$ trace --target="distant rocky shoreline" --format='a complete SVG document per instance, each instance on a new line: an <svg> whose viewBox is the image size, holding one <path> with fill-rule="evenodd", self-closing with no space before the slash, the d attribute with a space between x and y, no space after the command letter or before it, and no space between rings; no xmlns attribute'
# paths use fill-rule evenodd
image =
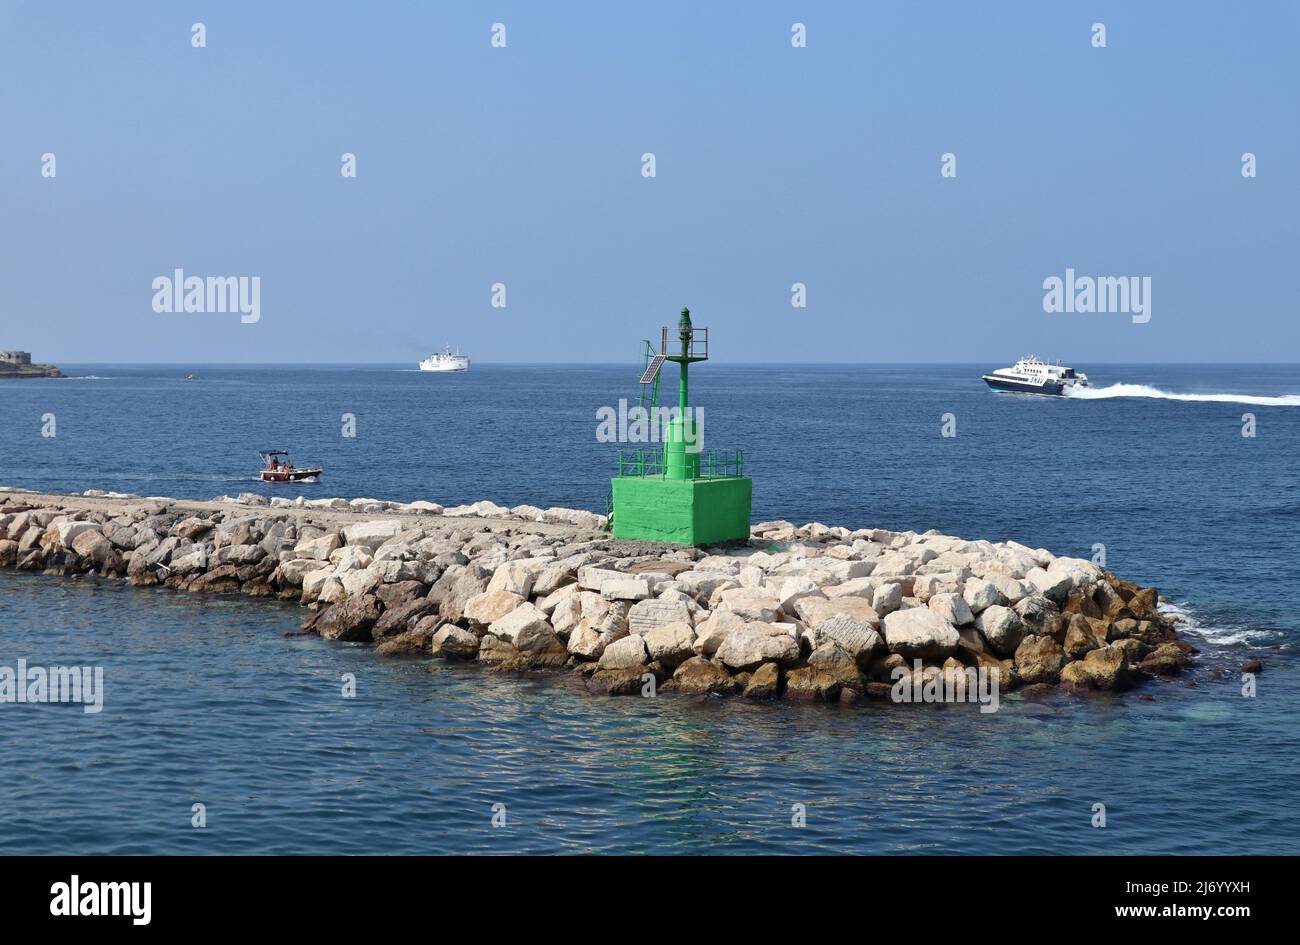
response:
<svg viewBox="0 0 1300 945"><path fill-rule="evenodd" d="M12 378L16 379L39 378L61 378L66 377L57 366L45 364L25 364L17 365L0 362L0 379Z"/></svg>
<svg viewBox="0 0 1300 945"><path fill-rule="evenodd" d="M297 600L310 609L300 628L328 639L372 643L378 655L478 662L501 672L575 672L589 691L609 695L672 692L842 703L897 699L897 683L944 688L984 670L1001 690L1121 690L1186 669L1196 651L1158 608L1158 594L1081 560L1010 542L971 541L947 535L768 522L753 526L748 544L700 549L615 540L603 531L604 518L583 510L478 504L447 508L431 502L395 503L372 499L291 500L248 494L200 502L94 492L65 496L0 489L0 566L55 575L93 573L139 585Z"/></svg>

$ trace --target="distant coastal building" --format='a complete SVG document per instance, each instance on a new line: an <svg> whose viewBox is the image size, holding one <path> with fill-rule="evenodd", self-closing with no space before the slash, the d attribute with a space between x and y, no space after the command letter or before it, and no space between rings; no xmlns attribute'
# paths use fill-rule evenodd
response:
<svg viewBox="0 0 1300 945"><path fill-rule="evenodd" d="M63 377L62 373L54 365L33 364L30 352L10 350L0 352L0 378L7 377Z"/></svg>

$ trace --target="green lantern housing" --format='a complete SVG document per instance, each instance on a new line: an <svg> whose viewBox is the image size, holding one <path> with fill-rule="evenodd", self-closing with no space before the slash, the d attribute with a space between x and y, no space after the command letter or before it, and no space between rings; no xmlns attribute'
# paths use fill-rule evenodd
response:
<svg viewBox="0 0 1300 945"><path fill-rule="evenodd" d="M693 415L689 402L689 365L708 360L708 329L692 326L689 309L683 308L676 328L662 327L660 348L656 354L650 342L643 342L645 361L638 404L652 420L649 428L663 431L661 448L620 449L618 475L612 479L612 531L616 538L697 545L749 539L753 480L743 475L743 451L702 448L703 426ZM667 360L679 365L678 403L676 411L658 406L659 371Z"/></svg>

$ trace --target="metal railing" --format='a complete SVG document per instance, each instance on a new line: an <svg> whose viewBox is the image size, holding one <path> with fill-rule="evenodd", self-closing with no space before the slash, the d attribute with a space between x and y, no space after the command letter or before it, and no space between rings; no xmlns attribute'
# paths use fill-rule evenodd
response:
<svg viewBox="0 0 1300 945"><path fill-rule="evenodd" d="M686 342L686 356L692 360L708 360L708 328L692 327L688 329L689 337ZM663 326L661 332L661 343L660 354L664 355L671 359L680 357L682 353L681 328L677 327Z"/></svg>
<svg viewBox="0 0 1300 945"><path fill-rule="evenodd" d="M739 449L711 449L703 451L700 455L700 478L723 478L742 477L744 473L744 451Z"/></svg>
<svg viewBox="0 0 1300 945"><path fill-rule="evenodd" d="M744 473L744 451L739 449L709 448L691 456L698 456L699 462L698 475L693 478L706 479L743 477ZM664 449L619 449L619 477L663 476L665 469Z"/></svg>
<svg viewBox="0 0 1300 945"><path fill-rule="evenodd" d="M662 475L663 471L663 449L640 449L630 450L620 449L618 461L619 466L618 477L634 477Z"/></svg>

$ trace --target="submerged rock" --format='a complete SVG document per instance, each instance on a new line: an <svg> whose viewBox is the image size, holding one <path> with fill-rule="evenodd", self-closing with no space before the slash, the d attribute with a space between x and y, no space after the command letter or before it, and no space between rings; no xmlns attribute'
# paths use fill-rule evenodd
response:
<svg viewBox="0 0 1300 945"><path fill-rule="evenodd" d="M1095 621L1078 612L1070 614L1063 643L1064 651L1068 660L1079 660L1084 658L1088 652L1106 645L1106 625L1094 626L1101 621Z"/></svg>
<svg viewBox="0 0 1300 945"><path fill-rule="evenodd" d="M1138 669L1143 673L1149 675L1173 675L1179 673L1190 664L1192 660L1191 656L1175 643L1166 643L1160 645L1144 657L1138 665Z"/></svg>
<svg viewBox="0 0 1300 945"><path fill-rule="evenodd" d="M416 626L420 620L432 613L436 613L436 605L426 598L416 598L398 606L385 608L381 616L372 629L372 636L377 642L402 634Z"/></svg>
<svg viewBox="0 0 1300 945"><path fill-rule="evenodd" d="M746 698L757 699L768 699L775 698L779 695L780 687L780 666L774 662L767 662L758 667L750 676L744 687L743 694Z"/></svg>
<svg viewBox="0 0 1300 945"><path fill-rule="evenodd" d="M812 665L789 671L786 675L784 693L786 699L805 701L826 702L834 702L838 700L842 686L836 679Z"/></svg>
<svg viewBox="0 0 1300 945"><path fill-rule="evenodd" d="M447 659L473 659L479 652L479 639L473 633L451 624L446 624L433 634L430 643L431 656Z"/></svg>
<svg viewBox="0 0 1300 945"><path fill-rule="evenodd" d="M723 665L701 656L692 656L679 665L674 673L671 682L662 687L665 691L670 689L686 693L701 693L730 694L736 691L738 684Z"/></svg>
<svg viewBox="0 0 1300 945"><path fill-rule="evenodd" d="M612 668L600 667L587 679L586 688L593 693L613 696L618 695L638 695L643 692L649 681L646 677L650 675L644 667Z"/></svg>
<svg viewBox="0 0 1300 945"><path fill-rule="evenodd" d="M1063 685L1072 688L1091 688L1105 690L1127 689L1132 683L1129 664L1123 649L1119 646L1111 645L1089 651L1082 660L1066 664L1060 671L1060 678Z"/></svg>
<svg viewBox="0 0 1300 945"><path fill-rule="evenodd" d="M421 620L412 629L377 643L375 650L376 655L388 657L414 657L429 654L431 649L431 640L442 625L441 620L434 615ZM475 639L475 651L477 648L477 639Z"/></svg>
<svg viewBox="0 0 1300 945"><path fill-rule="evenodd" d="M329 639L348 641L371 640L371 631L381 616L380 602L374 595L364 594L332 605L322 613L312 626L320 636Z"/></svg>
<svg viewBox="0 0 1300 945"><path fill-rule="evenodd" d="M1025 636L1017 649L1014 657L1016 674L1020 680L1026 683L1053 683L1057 681L1065 659L1064 649L1051 636Z"/></svg>
<svg viewBox="0 0 1300 945"><path fill-rule="evenodd" d="M810 654L807 660L808 666L838 682L844 688L859 691L864 691L866 681L854 656L833 640L820 646Z"/></svg>

